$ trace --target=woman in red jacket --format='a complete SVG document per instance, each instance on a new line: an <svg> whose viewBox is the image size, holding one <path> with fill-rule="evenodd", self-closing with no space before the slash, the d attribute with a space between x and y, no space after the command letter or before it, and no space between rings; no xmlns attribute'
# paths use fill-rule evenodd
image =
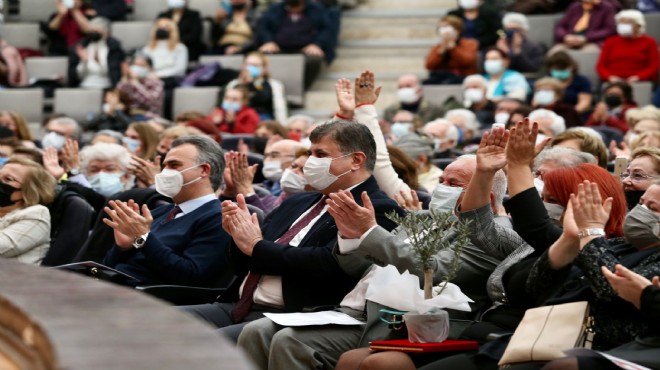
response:
<svg viewBox="0 0 660 370"><path fill-rule="evenodd" d="M640 81L657 81L660 62L657 43L655 39L645 34L645 20L641 12L637 10L623 10L616 14L617 30L618 35L610 36L604 43L597 64L597 71L601 80L610 82L625 81L629 83Z"/></svg>
<svg viewBox="0 0 660 370"><path fill-rule="evenodd" d="M207 118L216 125L221 132L232 133L242 133L253 134L260 120L258 113L253 109L248 106L248 92L243 88L237 87L229 89L225 92L221 107L217 107L209 114Z"/></svg>

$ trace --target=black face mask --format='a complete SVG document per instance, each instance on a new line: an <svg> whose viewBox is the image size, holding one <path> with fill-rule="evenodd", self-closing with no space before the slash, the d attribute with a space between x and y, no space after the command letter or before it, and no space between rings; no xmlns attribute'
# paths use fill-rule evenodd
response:
<svg viewBox="0 0 660 370"><path fill-rule="evenodd" d="M616 95L609 95L605 96L604 101L607 106L611 108L615 108L621 105L622 101L621 97L620 97Z"/></svg>
<svg viewBox="0 0 660 370"><path fill-rule="evenodd" d="M12 200L10 199L12 194L16 191L20 190L6 183L2 182L0 182L0 207L3 207L10 206L16 203L18 201Z"/></svg>
<svg viewBox="0 0 660 370"><path fill-rule="evenodd" d="M265 148L269 138L265 137L261 137L255 136L252 141L252 148L254 153L257 153L262 154L265 152Z"/></svg>
<svg viewBox="0 0 660 370"><path fill-rule="evenodd" d="M246 3L241 3L243 4L232 4L232 9L238 11L242 11L246 9L247 5Z"/></svg>
<svg viewBox="0 0 660 370"><path fill-rule="evenodd" d="M156 33L155 34L156 39L161 40L165 40L169 38L170 34L170 32L166 29L157 29Z"/></svg>
<svg viewBox="0 0 660 370"><path fill-rule="evenodd" d="M644 190L632 190L630 191L625 191L624 193L627 203L628 211L632 210L633 208L639 204L641 197L645 192Z"/></svg>
<svg viewBox="0 0 660 370"><path fill-rule="evenodd" d="M94 31L86 33L86 35L87 39L91 42L97 42L101 40L102 38L102 37L101 33Z"/></svg>

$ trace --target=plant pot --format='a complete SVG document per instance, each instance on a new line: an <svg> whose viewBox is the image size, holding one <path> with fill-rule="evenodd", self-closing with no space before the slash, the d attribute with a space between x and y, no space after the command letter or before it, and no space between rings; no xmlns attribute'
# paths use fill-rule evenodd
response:
<svg viewBox="0 0 660 370"><path fill-rule="evenodd" d="M408 338L411 343L420 343L441 342L448 338L449 332L449 321L448 312L441 310L436 312L423 314L408 313L404 315L404 320L406 324L408 332Z"/></svg>

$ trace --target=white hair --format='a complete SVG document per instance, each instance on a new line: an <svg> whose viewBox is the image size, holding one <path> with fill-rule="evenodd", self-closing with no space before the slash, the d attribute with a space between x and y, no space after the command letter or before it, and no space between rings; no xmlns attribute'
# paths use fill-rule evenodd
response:
<svg viewBox="0 0 660 370"><path fill-rule="evenodd" d="M474 74L466 77L465 78L462 85L464 89L466 88L467 84L472 82L476 82L480 83L483 88L487 88L488 82L484 76L478 74Z"/></svg>
<svg viewBox="0 0 660 370"><path fill-rule="evenodd" d="M89 26L103 30L106 34L110 32L111 22L108 18L97 16L89 21Z"/></svg>
<svg viewBox="0 0 660 370"><path fill-rule="evenodd" d="M622 19L630 19L635 23L640 26L640 32L645 34L645 25L646 27L645 19L642 13L638 10L631 9L627 9L619 12L615 15L615 20L617 23Z"/></svg>
<svg viewBox="0 0 660 370"><path fill-rule="evenodd" d="M93 160L98 160L113 161L117 163L125 173L131 159L131 155L126 148L117 144L99 142L93 145L86 146L80 151L81 167L80 169L83 174L87 174L89 163Z"/></svg>
<svg viewBox="0 0 660 370"><path fill-rule="evenodd" d="M54 122L57 124L61 124L61 125L73 127L73 133L71 137L77 140L80 136L81 130L81 128L79 124L75 119L68 117L60 117L58 118L53 119L49 122Z"/></svg>
<svg viewBox="0 0 660 370"><path fill-rule="evenodd" d="M594 129L590 127L579 126L577 127L573 127L567 130L568 131L579 131L583 132L597 140L602 141L603 141L603 137L599 132Z"/></svg>
<svg viewBox="0 0 660 370"><path fill-rule="evenodd" d="M529 28L529 22L527 18L524 14L515 12L509 12L504 15L502 19L502 23L504 27L511 23L515 23L519 25L523 29L528 32Z"/></svg>
<svg viewBox="0 0 660 370"><path fill-rule="evenodd" d="M304 121L306 124L306 128L307 128L311 127L314 122L314 120L311 116L304 115L298 114L300 115L294 115L288 118L286 122L287 127L293 122L300 120Z"/></svg>
<svg viewBox="0 0 660 370"><path fill-rule="evenodd" d="M473 131L477 131L479 129L480 125L474 112L468 109L460 108L452 109L446 112L445 117L446 118L453 115L459 116L464 118L465 122L465 128Z"/></svg>
<svg viewBox="0 0 660 370"><path fill-rule="evenodd" d="M548 118L552 120L552 123L549 128L555 136L565 131L566 127L564 118L558 115L554 112L550 110L544 109L536 109L529 114L529 121L533 122L539 119Z"/></svg>
<svg viewBox="0 0 660 370"><path fill-rule="evenodd" d="M534 158L533 169L536 170L543 164L547 162L553 162L557 167L568 168L576 167L579 165L585 163L597 164L596 158L592 154L575 150L571 148L556 146L547 148L542 151Z"/></svg>
<svg viewBox="0 0 660 370"><path fill-rule="evenodd" d="M447 131L445 132L444 139L453 141L453 148L458 144L459 134L459 130L452 122L442 118L440 118L427 123L425 126L432 125L442 125L447 126Z"/></svg>

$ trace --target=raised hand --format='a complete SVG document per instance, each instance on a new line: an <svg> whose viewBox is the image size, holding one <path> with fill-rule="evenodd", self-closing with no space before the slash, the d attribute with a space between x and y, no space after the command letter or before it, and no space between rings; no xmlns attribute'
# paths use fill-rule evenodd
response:
<svg viewBox="0 0 660 370"><path fill-rule="evenodd" d="M152 186L155 182L155 175L161 172L160 160L160 156L155 157L154 161L145 160L137 156L131 155L132 161L127 168L128 172L136 176L138 186L144 188Z"/></svg>
<svg viewBox="0 0 660 370"><path fill-rule="evenodd" d="M510 136L506 151L507 162L511 165L518 165L531 166L535 157L551 139L547 137L543 142L537 145L536 141L538 134L538 123L529 124L529 121L526 117L525 120L517 123L510 131Z"/></svg>
<svg viewBox="0 0 660 370"><path fill-rule="evenodd" d="M337 80L335 86L336 96L339 109L339 114L344 117L349 118L353 118L353 112L355 108L355 100L352 89L350 81L344 78Z"/></svg>
<svg viewBox="0 0 660 370"><path fill-rule="evenodd" d="M579 230L590 228L604 228L609 218L612 206L613 198L608 198L603 202L597 183L586 180L583 183L578 185L577 195L571 193L570 201L572 205L575 222Z"/></svg>
<svg viewBox="0 0 660 370"><path fill-rule="evenodd" d="M60 166L58 156L57 150L53 147L49 147L44 150L43 157L43 163L46 170L58 181L64 174L66 172L62 166Z"/></svg>
<svg viewBox="0 0 660 370"><path fill-rule="evenodd" d="M328 212L334 219L340 234L345 239L355 239L359 238L372 227L376 225L375 211L369 197L365 191L361 196L363 201L364 207L355 202L350 191L343 190L336 193L329 194L330 199L325 200L329 207Z"/></svg>
<svg viewBox="0 0 660 370"><path fill-rule="evenodd" d="M489 172L493 173L505 167L507 163L506 148L509 140L510 132L504 128L496 127L490 133L488 132L484 133L477 151L477 171Z"/></svg>
<svg viewBox="0 0 660 370"><path fill-rule="evenodd" d="M252 185L258 166L257 163L251 166L248 164L247 155L243 153L238 153L231 151L229 154L228 166L230 170L231 178L236 192L244 195L255 192Z"/></svg>
<svg viewBox="0 0 660 370"><path fill-rule="evenodd" d="M378 99L381 90L381 86L376 87L375 80L375 76L373 72L366 70L355 80L355 105L357 106L367 104L375 104Z"/></svg>
<svg viewBox="0 0 660 370"><path fill-rule="evenodd" d="M615 157L623 157L630 158L631 151L628 145L625 141L621 141L619 149L615 140L611 140L609 147L610 153Z"/></svg>
<svg viewBox="0 0 660 370"><path fill-rule="evenodd" d="M62 149L62 160L65 170L68 171L74 168L79 169L80 167L79 145L77 141L72 139L67 139Z"/></svg>

